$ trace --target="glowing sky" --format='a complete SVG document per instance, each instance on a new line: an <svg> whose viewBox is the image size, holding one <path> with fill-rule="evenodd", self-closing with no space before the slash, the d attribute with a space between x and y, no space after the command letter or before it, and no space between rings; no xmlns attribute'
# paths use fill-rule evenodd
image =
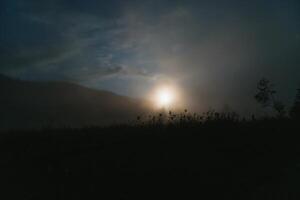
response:
<svg viewBox="0 0 300 200"><path fill-rule="evenodd" d="M283 100L291 100L300 81L300 0L268 0L236 1L166 0L150 0L146 1L136 0L91 0L87 1L77 0L0 0L0 73L31 80L67 80L91 87L108 90L133 97L142 97L159 82L173 82L180 86L187 98L188 105L195 107L223 106L229 104L242 110L247 108L251 103L257 80L267 76L276 86Z"/></svg>

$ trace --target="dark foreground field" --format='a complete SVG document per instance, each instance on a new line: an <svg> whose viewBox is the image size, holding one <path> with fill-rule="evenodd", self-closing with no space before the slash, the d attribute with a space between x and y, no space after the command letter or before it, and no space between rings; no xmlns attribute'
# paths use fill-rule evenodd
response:
<svg viewBox="0 0 300 200"><path fill-rule="evenodd" d="M36 132L18 132L1 134L0 155L0 199L70 199L74 200L81 199L172 199L176 198L191 199L300 199L300 152L299 127L297 123L290 120L280 120L272 119L268 120L246 122L222 121L214 121L202 123L187 123L168 125L151 125L123 126L107 128L89 128L78 130L67 129L63 130L48 130Z"/></svg>

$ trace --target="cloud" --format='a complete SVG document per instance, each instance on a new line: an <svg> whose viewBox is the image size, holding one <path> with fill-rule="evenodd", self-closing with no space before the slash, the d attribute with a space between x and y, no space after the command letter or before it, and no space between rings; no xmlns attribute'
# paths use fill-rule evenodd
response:
<svg viewBox="0 0 300 200"><path fill-rule="evenodd" d="M100 80L104 78L109 79L107 78L126 77L141 77L149 79L153 77L154 77L154 75L149 73L144 69L137 68L125 66L115 65L111 65L111 64L104 67L102 66L97 68L95 67L83 67L79 69L75 70L70 70L69 72L65 73L65 79L72 81L79 82Z"/></svg>
<svg viewBox="0 0 300 200"><path fill-rule="evenodd" d="M29 47L23 47L11 52L6 52L0 55L1 57L1 70L6 70L10 71L33 67L43 67L52 64L58 63L68 58L77 53L78 53L79 49L74 47L70 44L64 44L45 48L43 47L38 47L33 48Z"/></svg>
<svg viewBox="0 0 300 200"><path fill-rule="evenodd" d="M113 74L117 74L120 76L137 76L146 77L150 75L143 66L137 67L128 67L131 66L139 66L140 63L134 62L135 57L132 55L134 47L130 44L126 35L129 27L125 26L120 22L124 16L112 17L103 16L102 14L84 12L76 7L70 6L66 10L63 3L56 1L50 3L42 4L37 1L32 0L30 1L21 1L18 5L18 15L23 24L27 26L23 31L24 39L17 38L13 38L5 45L0 53L1 61L0 72L21 76L28 76L30 73L43 78L47 74L59 77L67 77L70 79L79 79L109 77ZM86 67L92 75L88 73L82 73ZM33 37L35 29L38 37Z"/></svg>
<svg viewBox="0 0 300 200"><path fill-rule="evenodd" d="M6 36L5 42L0 39L0 71L26 77L47 77L47 79L62 79L88 83L93 87L98 86L105 81L105 89L121 91L132 90L131 94L142 97L157 80L172 80L182 87L191 104L200 107L220 107L224 104L248 105L252 98L257 79L263 76L269 77L280 89L285 90L284 99L290 98L288 94L295 89L293 85L297 85L300 61L298 53L300 48L299 27L300 16L298 11L299 3L290 1L284 4L284 10L278 0L274 3L256 1L249 3L234 1L223 3L196 1L191 0L183 1L151 1L147 2L129 1L92 1L88 3L80 1L51 1L43 2L35 0L28 0L14 5L14 13L2 19L6 19L5 28L11 35Z"/></svg>
<svg viewBox="0 0 300 200"><path fill-rule="evenodd" d="M156 16L150 15L142 9L128 8L118 23L124 28L116 34L120 35L113 43L113 47L117 50L133 52L135 62L149 67L154 74L159 74L167 79L172 79L184 88L186 95L191 100L190 105L198 106L201 101L201 107L221 107L225 104L233 104L241 110L251 106L256 103L252 99L257 80L265 75L276 83L281 90L283 100L292 99L293 91L297 85L300 61L299 57L294 53L299 51L299 42L296 37L298 31L294 29L300 14L281 14L281 18L288 18L289 23L295 25L287 26L281 20L273 21L278 15L264 3L256 3L259 8L252 6L247 9L241 4L237 4L238 10L234 7L228 8L224 5L221 10L209 5L202 4L202 7L188 4L175 6Z"/></svg>

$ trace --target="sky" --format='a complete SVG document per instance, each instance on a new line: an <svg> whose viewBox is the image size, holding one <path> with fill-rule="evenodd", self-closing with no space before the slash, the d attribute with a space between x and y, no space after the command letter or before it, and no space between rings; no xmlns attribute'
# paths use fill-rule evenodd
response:
<svg viewBox="0 0 300 200"><path fill-rule="evenodd" d="M78 0L0 0L0 73L27 80L60 80L69 81L93 88L111 91L123 95L139 98L145 97L157 84L168 83L176 85L183 95L187 107L196 110L231 107L244 112L255 109L254 95L257 81L264 76L273 82L278 92L278 98L287 103L292 102L300 82L300 0L254 0L250 1L230 0L226 1L176 0L90 0L86 1Z"/></svg>

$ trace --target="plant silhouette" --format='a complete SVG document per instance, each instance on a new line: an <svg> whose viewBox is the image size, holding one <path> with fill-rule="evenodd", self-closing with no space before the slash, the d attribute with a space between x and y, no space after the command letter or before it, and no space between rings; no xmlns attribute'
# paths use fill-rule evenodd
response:
<svg viewBox="0 0 300 200"><path fill-rule="evenodd" d="M297 94L293 105L290 111L290 116L294 119L298 119L299 121L300 117L300 87L297 91Z"/></svg>
<svg viewBox="0 0 300 200"><path fill-rule="evenodd" d="M0 133L0 176L3 183L0 199L41 199L45 200L60 199L71 200L92 199L155 199L161 197L165 199L204 199L208 199L249 200L262 199L266 200L277 199L299 199L299 159L300 147L298 137L300 129L298 121L291 119L299 119L300 93L299 89L293 106L291 110L291 118L284 117L284 105L276 102L273 86L268 80L264 79L258 83L258 93L254 98L264 107L270 107L276 110L277 116L261 117L253 116L244 117L233 111L226 111L222 112L212 109L202 113L196 113L187 109L180 111L162 111L145 115L140 114L130 123L105 127L95 126L80 128L47 128L37 131L12 131Z"/></svg>
<svg viewBox="0 0 300 200"><path fill-rule="evenodd" d="M265 78L263 78L258 82L257 87L258 92L257 93L254 97L259 104L260 104L265 108L270 107L274 110L276 111L278 117L280 118L284 117L286 113L285 106L283 103L275 98L276 90L274 89L274 85L267 79Z"/></svg>
<svg viewBox="0 0 300 200"><path fill-rule="evenodd" d="M270 81L264 78L263 78L258 82L257 86L258 92L255 96L256 101L262 105L264 107L266 107L271 106L271 105L274 100L274 94L277 92L272 88L274 87L273 84L270 83Z"/></svg>

